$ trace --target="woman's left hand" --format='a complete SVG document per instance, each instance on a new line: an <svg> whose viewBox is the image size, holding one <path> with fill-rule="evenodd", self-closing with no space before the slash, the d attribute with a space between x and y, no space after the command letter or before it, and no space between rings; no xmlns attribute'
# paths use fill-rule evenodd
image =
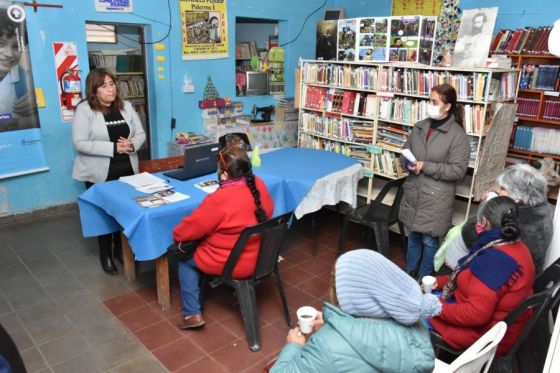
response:
<svg viewBox="0 0 560 373"><path fill-rule="evenodd" d="M295 327L289 331L288 335L286 339L287 343L297 343L303 346L305 343L306 339L299 327Z"/></svg>
<svg viewBox="0 0 560 373"><path fill-rule="evenodd" d="M408 169L416 174L419 174L421 171L423 167L424 163L424 161L416 161L412 166L408 166Z"/></svg>

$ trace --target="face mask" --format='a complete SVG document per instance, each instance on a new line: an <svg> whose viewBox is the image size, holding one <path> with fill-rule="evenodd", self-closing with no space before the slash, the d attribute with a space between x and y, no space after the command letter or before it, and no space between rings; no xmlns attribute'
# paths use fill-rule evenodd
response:
<svg viewBox="0 0 560 373"><path fill-rule="evenodd" d="M439 106L430 104L427 104L427 113L429 118L438 120L441 119L442 119L442 115L440 114L440 110Z"/></svg>

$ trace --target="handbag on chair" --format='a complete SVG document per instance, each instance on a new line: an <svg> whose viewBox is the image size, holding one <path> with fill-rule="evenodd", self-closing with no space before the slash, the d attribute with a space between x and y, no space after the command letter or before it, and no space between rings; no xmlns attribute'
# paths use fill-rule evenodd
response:
<svg viewBox="0 0 560 373"><path fill-rule="evenodd" d="M179 261L185 261L189 260L193 257L197 247L200 241L198 240L192 240L194 241L175 242L168 247L166 250L176 256Z"/></svg>

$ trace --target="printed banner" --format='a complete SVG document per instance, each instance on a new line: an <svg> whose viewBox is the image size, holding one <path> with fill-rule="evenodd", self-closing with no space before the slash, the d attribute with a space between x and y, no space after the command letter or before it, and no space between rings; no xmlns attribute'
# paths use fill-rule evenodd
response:
<svg viewBox="0 0 560 373"><path fill-rule="evenodd" d="M441 13L443 2L443 0L392 0L392 16L400 16L414 14L422 15L427 16L439 16Z"/></svg>
<svg viewBox="0 0 560 373"><path fill-rule="evenodd" d="M27 41L27 35L24 9L16 3L0 0L0 45L2 49L0 57L0 179L19 175L48 170L45 158L36 103L34 86L31 71L31 65Z"/></svg>
<svg viewBox="0 0 560 373"><path fill-rule="evenodd" d="M183 60L215 59L228 58L227 21L226 0L180 0L180 7L182 26L182 44Z"/></svg>
<svg viewBox="0 0 560 373"><path fill-rule="evenodd" d="M95 6L96 11L101 12L133 12L132 0L94 0Z"/></svg>
<svg viewBox="0 0 560 373"><path fill-rule="evenodd" d="M61 113L62 121L72 121L74 113L74 109L81 99L81 84L79 76L77 53L76 43L72 42L53 42L53 49L55 60L57 86L60 99L59 102Z"/></svg>

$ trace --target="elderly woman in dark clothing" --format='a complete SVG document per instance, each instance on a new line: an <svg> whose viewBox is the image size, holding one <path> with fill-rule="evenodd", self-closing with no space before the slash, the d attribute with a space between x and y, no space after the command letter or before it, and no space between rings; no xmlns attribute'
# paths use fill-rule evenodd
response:
<svg viewBox="0 0 560 373"><path fill-rule="evenodd" d="M505 169L497 178L498 189L495 193L512 198L517 204L520 233L520 237L528 247L533 259L537 274L544 270L544 264L553 233L553 211L547 201L547 183L545 177L534 168L526 164L516 164ZM446 255L447 266L454 267L459 257L467 254L466 247L470 247L476 240L477 234L475 229L476 223L476 217L470 217L462 228L461 236L455 239L460 241L455 243L454 250L449 249ZM462 247L462 250L457 247Z"/></svg>

